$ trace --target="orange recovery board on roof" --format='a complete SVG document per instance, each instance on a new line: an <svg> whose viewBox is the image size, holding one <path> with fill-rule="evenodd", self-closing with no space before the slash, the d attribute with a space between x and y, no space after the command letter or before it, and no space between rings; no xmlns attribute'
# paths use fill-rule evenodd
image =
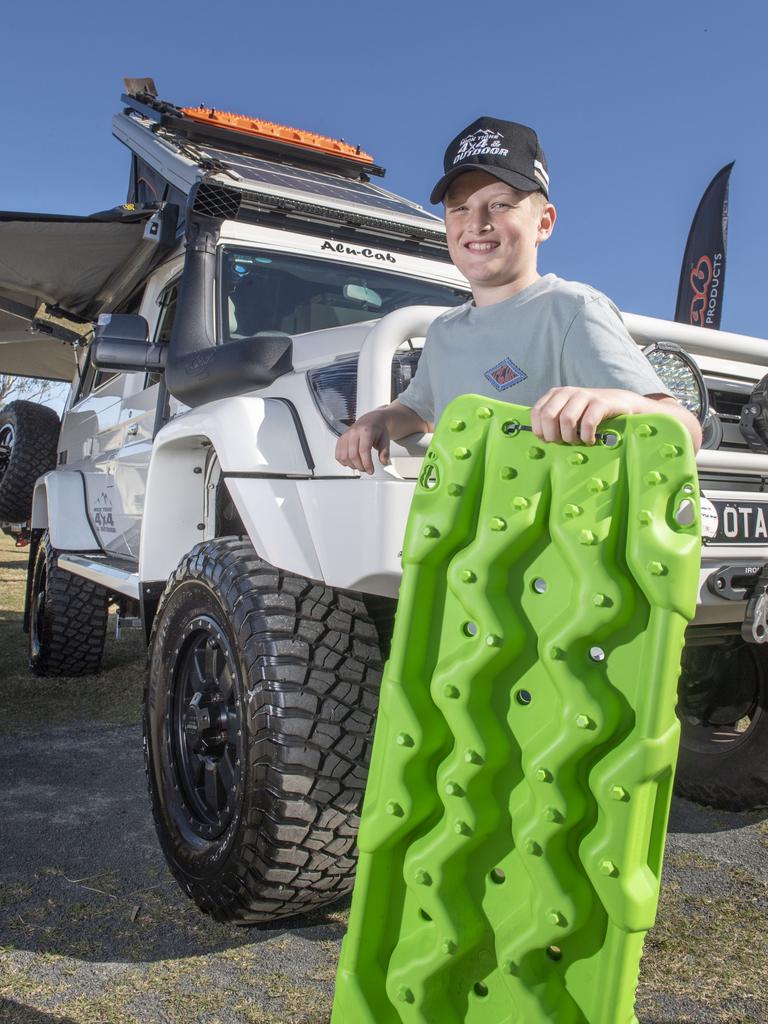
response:
<svg viewBox="0 0 768 1024"><path fill-rule="evenodd" d="M373 164L373 157L359 148L338 140L318 134L238 114L219 111L205 107L184 107L180 109L184 115L198 121L232 129L249 134L277 140L359 161L366 164Z"/></svg>

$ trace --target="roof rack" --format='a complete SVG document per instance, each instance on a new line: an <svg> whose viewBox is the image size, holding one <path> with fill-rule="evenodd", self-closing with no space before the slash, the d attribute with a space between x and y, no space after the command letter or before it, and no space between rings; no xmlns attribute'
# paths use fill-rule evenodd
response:
<svg viewBox="0 0 768 1024"><path fill-rule="evenodd" d="M384 176L385 169L376 165L370 155L340 140L242 115L222 112L206 106L181 108L159 98L152 78L124 78L126 92L120 97L128 110L133 110L163 127L194 141L214 143L218 146L232 148L242 153L251 153L295 164L318 167L363 180L369 175Z"/></svg>

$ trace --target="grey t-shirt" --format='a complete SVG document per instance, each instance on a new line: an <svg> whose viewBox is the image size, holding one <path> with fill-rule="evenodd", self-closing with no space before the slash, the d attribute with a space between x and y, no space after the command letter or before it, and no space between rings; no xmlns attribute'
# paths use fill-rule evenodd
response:
<svg viewBox="0 0 768 1024"><path fill-rule="evenodd" d="M566 385L630 390L640 394L670 394L626 330L617 307L604 295L589 286L547 274L513 297L490 306L476 307L471 301L438 317L430 326L416 375L398 399L427 422L436 422L445 406L455 397L469 392L531 407L549 388Z"/></svg>

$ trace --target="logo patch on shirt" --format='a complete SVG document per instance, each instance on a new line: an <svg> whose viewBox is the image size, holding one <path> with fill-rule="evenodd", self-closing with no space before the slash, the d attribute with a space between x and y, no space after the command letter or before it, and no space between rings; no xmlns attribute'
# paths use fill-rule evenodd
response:
<svg viewBox="0 0 768 1024"><path fill-rule="evenodd" d="M508 357L507 357L485 372L484 376L499 391L504 390L527 379L527 374L521 369Z"/></svg>

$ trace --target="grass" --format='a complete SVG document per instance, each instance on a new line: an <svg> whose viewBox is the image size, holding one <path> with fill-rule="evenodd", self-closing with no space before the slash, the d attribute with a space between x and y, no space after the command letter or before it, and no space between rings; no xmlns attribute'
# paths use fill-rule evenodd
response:
<svg viewBox="0 0 768 1024"><path fill-rule="evenodd" d="M768 1018L768 1000L765 993L765 964L768 957L768 944L765 925L768 918L768 894L765 884L743 867L726 867L720 862L691 851L667 857L656 924L646 939L638 997L638 1012L642 1022L642 1008L649 1005L649 996L655 991L682 1002L692 999L709 1010L713 1020L737 1024L763 1024Z"/></svg>
<svg viewBox="0 0 768 1024"><path fill-rule="evenodd" d="M44 865L21 878L0 879L0 1024L277 1024L328 1024L340 938L346 927L349 902L286 924L244 931L218 924L201 914L169 876L147 820L144 834L127 837L137 848L129 870L111 863L95 872L64 870L64 851L48 849ZM668 851L656 924L646 938L636 1006L641 1024L763 1024L768 1018L764 963L768 962L766 887L749 863L731 864L702 855L693 833L688 847ZM5 740L85 723L121 726L139 724L145 652L142 633L132 633L117 645L110 634L100 675L76 679L40 679L27 672L25 638L21 629L26 555L5 538L0 541L0 696L5 712L0 721ZM766 851L762 870L768 862L768 820L740 817Z"/></svg>
<svg viewBox="0 0 768 1024"><path fill-rule="evenodd" d="M16 549L11 539L3 535L0 546L0 648L2 663L0 678L0 701L6 712L0 717L0 734L21 735L39 730L39 723L46 722L46 727L67 725L84 717L92 721L116 724L140 722L145 650L143 631L130 630L119 643L114 640L115 619L110 616L102 671L98 674L75 679L67 677L45 678L33 676L27 666L27 639L22 629L28 549Z"/></svg>

